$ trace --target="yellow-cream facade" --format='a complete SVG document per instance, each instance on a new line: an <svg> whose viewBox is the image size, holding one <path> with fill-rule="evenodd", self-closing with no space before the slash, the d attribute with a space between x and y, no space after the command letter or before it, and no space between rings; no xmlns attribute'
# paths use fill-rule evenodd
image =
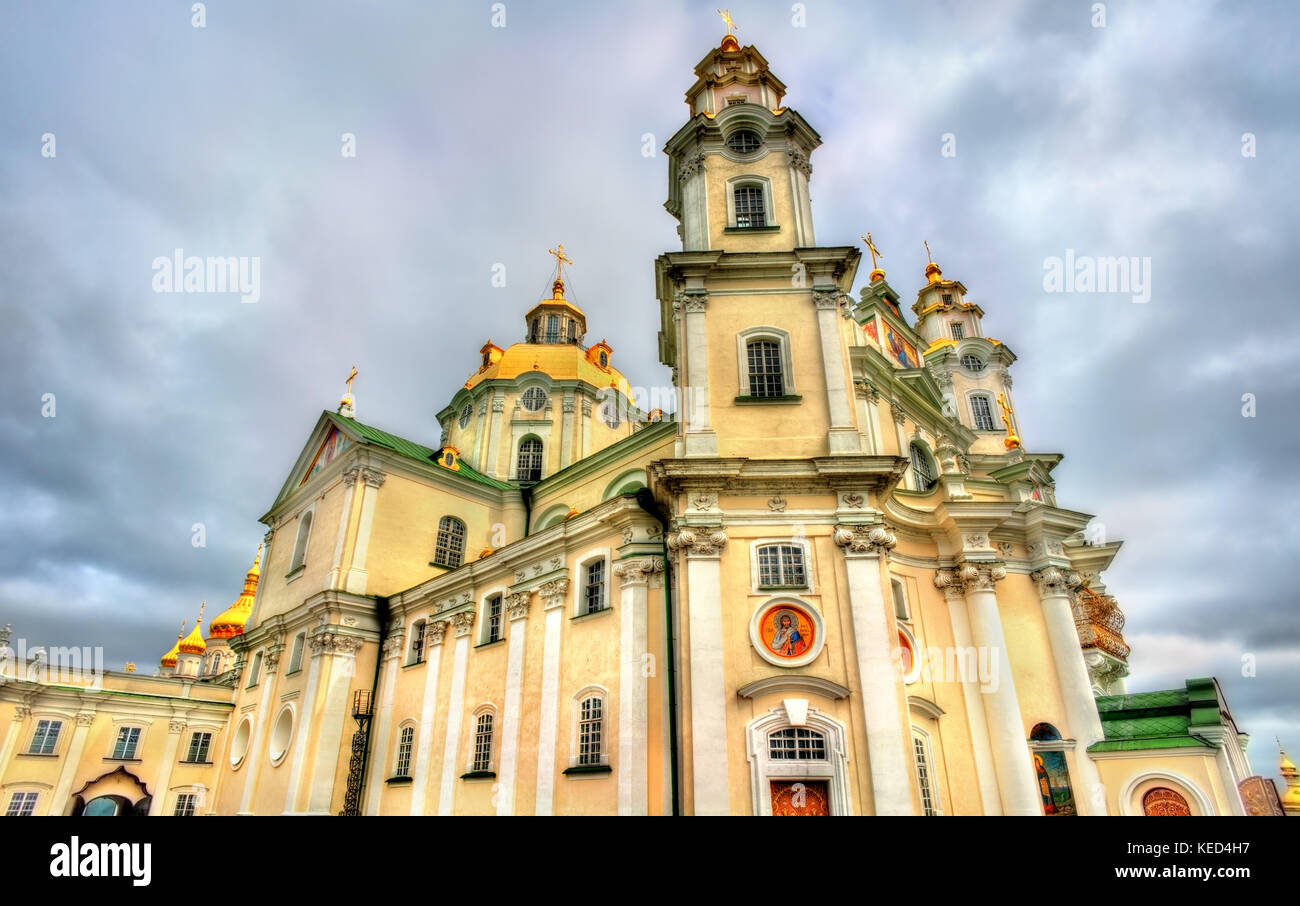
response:
<svg viewBox="0 0 1300 906"><path fill-rule="evenodd" d="M109 672L80 685L52 681L15 656L0 690L0 805L15 814L93 813L436 815L926 815L1281 814L1275 789L1252 774L1244 744L1215 680L1192 679L1181 689L1129 694L1123 613L1101 579L1121 544L1095 535L1051 476L1061 454L1029 450L1016 422L1011 349L984 333L984 311L931 260L907 315L866 236L873 267L853 297L862 253L857 243L817 245L809 187L819 134L790 107L765 58L729 35L696 66L687 121L667 143L669 197L683 247L654 261L661 361L672 373L669 414L618 370L608 341L589 342L586 314L566 293L562 245L550 296L520 301L522 341L484 344L438 415L439 443L425 446L362 423L351 391L319 420L264 518L265 541L234 605L177 640L155 677Z"/></svg>

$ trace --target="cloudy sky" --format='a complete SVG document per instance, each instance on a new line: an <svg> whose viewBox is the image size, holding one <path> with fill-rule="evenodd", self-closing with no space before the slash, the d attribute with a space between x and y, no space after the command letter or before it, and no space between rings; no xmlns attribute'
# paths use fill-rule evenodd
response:
<svg viewBox="0 0 1300 906"><path fill-rule="evenodd" d="M723 33L712 3L505 3L505 27L493 27L492 3L208 2L205 28L193 27L190 3L8 3L0 14L0 290L5 386L0 412L0 616L33 644L104 644L108 664L152 666L205 598L211 615L233 600L264 528L260 523L321 409L334 406L353 363L359 418L429 444L439 439L435 415L476 364L480 345L522 340L522 314L549 282L548 247L563 241L576 262L571 281L595 337L606 336L635 385L668 382L655 350L654 256L680 245L666 211L666 158L642 155L646 132L657 149L684 122L692 68ZM1094 514L1125 547L1105 579L1127 613L1134 690L1173 687L1189 676L1219 676L1260 772L1276 774L1275 733L1300 755L1300 613L1296 601L1297 319L1286 316L1297 222L1297 23L1292 3L1109 2L1100 28L1091 2L804 3L801 28L789 3L732 3L741 41L757 45L789 88L787 99L821 134L812 189L820 243L847 245L871 229L894 287L908 298L922 284L923 240L986 313L986 331L1012 346L1020 431L1029 449L1067 455L1056 473L1060 505ZM152 261L179 248L189 255L259 258L260 299L247 305L235 294L154 293ZM1045 293L1044 259L1073 254L1150 258L1151 301L1136 305L1128 294ZM340 154L343 133L356 136L356 157ZM1243 394L1255 394L1256 416L1242 417ZM206 547L192 546L193 524L205 525ZM490 283L496 265L505 265L506 287Z"/></svg>

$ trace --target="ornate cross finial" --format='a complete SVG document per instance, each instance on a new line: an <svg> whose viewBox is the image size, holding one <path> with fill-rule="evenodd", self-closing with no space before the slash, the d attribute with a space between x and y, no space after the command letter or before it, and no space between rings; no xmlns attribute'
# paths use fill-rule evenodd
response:
<svg viewBox="0 0 1300 906"><path fill-rule="evenodd" d="M359 372L354 364L348 377L345 382L347 386L347 395L350 397L353 383Z"/></svg>
<svg viewBox="0 0 1300 906"><path fill-rule="evenodd" d="M927 261L933 261L933 256L927 241L923 240L927 255Z"/></svg>
<svg viewBox="0 0 1300 906"><path fill-rule="evenodd" d="M557 270L556 281L562 281L562 268L565 263L572 265L575 263L565 254L563 244L558 244L556 249L548 249L548 253L556 258L557 262Z"/></svg>
<svg viewBox="0 0 1300 906"><path fill-rule="evenodd" d="M717 9L717 12L722 18L727 25L727 35L734 35L734 32L739 29L735 24L733 19L730 13L730 9Z"/></svg>
<svg viewBox="0 0 1300 906"><path fill-rule="evenodd" d="M860 236L861 240L865 243L871 255L872 259L873 270L878 268L877 258L884 258L874 244L871 233L869 232L864 236Z"/></svg>
<svg viewBox="0 0 1300 906"><path fill-rule="evenodd" d="M1021 442L1012 424L1011 416L1012 412L1011 408L1006 399L1004 392L999 392L997 399L998 404L1002 412L1002 420L1006 426L1007 436L1004 443L1008 450L1021 447Z"/></svg>

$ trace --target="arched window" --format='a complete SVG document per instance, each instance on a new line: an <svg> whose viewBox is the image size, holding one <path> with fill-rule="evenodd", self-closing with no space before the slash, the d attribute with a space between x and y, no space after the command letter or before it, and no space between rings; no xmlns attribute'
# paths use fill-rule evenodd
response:
<svg viewBox="0 0 1300 906"><path fill-rule="evenodd" d="M743 184L735 187L734 198L736 220L735 225L738 229L761 228L767 226L766 207L763 186L756 184Z"/></svg>
<svg viewBox="0 0 1300 906"><path fill-rule="evenodd" d="M960 361L962 366L968 370L975 373L982 372L985 367L985 361L978 356L973 354L966 354L961 356Z"/></svg>
<svg viewBox="0 0 1300 906"><path fill-rule="evenodd" d="M569 342L573 343L577 341L577 322L572 319L567 319L567 338Z"/></svg>
<svg viewBox="0 0 1300 906"><path fill-rule="evenodd" d="M494 714L490 711L479 714L476 721L472 764L471 770L475 772L487 772L492 770L492 757Z"/></svg>
<svg viewBox="0 0 1300 906"><path fill-rule="evenodd" d="M902 620L910 620L909 610L903 582L897 578L891 578L891 586L896 618Z"/></svg>
<svg viewBox="0 0 1300 906"><path fill-rule="evenodd" d="M1186 799L1174 790L1163 787L1157 787L1150 790L1143 795L1142 801L1143 813L1147 816L1191 816L1191 809Z"/></svg>
<svg viewBox="0 0 1300 906"><path fill-rule="evenodd" d="M411 627L410 655L408 664L419 664L424 662L426 649L425 647L426 621L418 620Z"/></svg>
<svg viewBox="0 0 1300 906"><path fill-rule="evenodd" d="M930 750L928 735L914 725L912 733L914 763L921 795L921 803L924 816L936 816L940 814L938 797L933 775L933 761Z"/></svg>
<svg viewBox="0 0 1300 906"><path fill-rule="evenodd" d="M995 430L995 424L992 412L992 405L990 397L984 394L978 394L970 396L970 401L974 425L977 430Z"/></svg>
<svg viewBox="0 0 1300 906"><path fill-rule="evenodd" d="M600 367L604 368L608 367L609 360L607 352L601 351L599 355L599 359Z"/></svg>
<svg viewBox="0 0 1300 906"><path fill-rule="evenodd" d="M785 385L780 344L774 340L762 339L749 342L746 346L749 384L749 395L755 397L777 397L785 394Z"/></svg>
<svg viewBox="0 0 1300 906"><path fill-rule="evenodd" d="M547 315L546 324L546 343L551 344L559 342L559 338L560 320L558 315Z"/></svg>
<svg viewBox="0 0 1300 906"><path fill-rule="evenodd" d="M472 402L467 402L462 409L458 421L459 427L463 429L467 426L472 416L473 410L473 406Z"/></svg>
<svg viewBox="0 0 1300 906"><path fill-rule="evenodd" d="M288 673L291 674L301 670L304 651L306 634L304 633L298 633L295 637L290 657Z"/></svg>
<svg viewBox="0 0 1300 906"><path fill-rule="evenodd" d="M936 480L933 464L928 454L920 444L914 443L910 447L911 462L914 479L914 489L918 491L929 491L934 487Z"/></svg>
<svg viewBox="0 0 1300 906"><path fill-rule="evenodd" d="M1058 730L1049 723L1038 723L1031 730L1030 737L1036 777L1044 814L1048 816L1073 816L1077 814L1065 756L1065 744Z"/></svg>
<svg viewBox="0 0 1300 906"><path fill-rule="evenodd" d="M457 568L463 563L466 529L464 522L452 516L443 516L439 522L434 559L434 564L449 568Z"/></svg>
<svg viewBox="0 0 1300 906"><path fill-rule="evenodd" d="M592 765L599 765L603 763L604 717L604 702L600 696L592 695L580 701L577 764L581 766Z"/></svg>
<svg viewBox="0 0 1300 906"><path fill-rule="evenodd" d="M540 411L545 405L547 401L547 394L541 387L530 387L521 395L521 404L526 411L533 412Z"/></svg>
<svg viewBox="0 0 1300 906"><path fill-rule="evenodd" d="M517 481L539 481L542 476L542 458L543 446L541 440L535 437L527 437L520 444L517 459Z"/></svg>
<svg viewBox="0 0 1300 906"><path fill-rule="evenodd" d="M762 140L755 131L748 129L741 129L731 134L726 140L727 147L738 154L749 154L758 150L762 144Z"/></svg>
<svg viewBox="0 0 1300 906"><path fill-rule="evenodd" d="M414 736L414 727L408 725L400 728L395 756L394 777L410 777L410 765Z"/></svg>
<svg viewBox="0 0 1300 906"><path fill-rule="evenodd" d="M481 369L489 367L491 360L491 355L490 351L486 351L483 353Z"/></svg>
<svg viewBox="0 0 1300 906"><path fill-rule="evenodd" d="M290 574L305 566L305 555L311 528L313 513L309 510L300 517L290 569Z"/></svg>
<svg viewBox="0 0 1300 906"><path fill-rule="evenodd" d="M537 343L540 341L541 331L541 320L539 315L532 320L529 338L529 343Z"/></svg>
<svg viewBox="0 0 1300 906"><path fill-rule="evenodd" d="M760 588L800 588L808 586L805 564L805 552L800 544L762 544L757 548L758 566L758 584Z"/></svg>

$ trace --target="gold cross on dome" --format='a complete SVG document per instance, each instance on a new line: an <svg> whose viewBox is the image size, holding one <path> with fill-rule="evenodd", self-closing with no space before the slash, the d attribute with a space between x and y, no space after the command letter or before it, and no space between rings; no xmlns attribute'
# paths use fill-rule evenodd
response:
<svg viewBox="0 0 1300 906"><path fill-rule="evenodd" d="M864 236L860 237L867 247L872 258L872 262L873 270L877 268L877 258L884 258L875 246L872 238L872 234L869 232Z"/></svg>
<svg viewBox="0 0 1300 906"><path fill-rule="evenodd" d="M923 240L924 245L927 253L927 261L933 261L933 256L927 241Z"/></svg>
<svg viewBox="0 0 1300 906"><path fill-rule="evenodd" d="M563 264L567 263L572 266L575 263L565 254L563 244L558 244L556 249L548 249L548 253L556 258L557 262L557 280L562 280L562 270Z"/></svg>
<svg viewBox="0 0 1300 906"><path fill-rule="evenodd" d="M729 9L717 9L717 13L721 16L727 26L727 34L732 35L737 29Z"/></svg>
<svg viewBox="0 0 1300 906"><path fill-rule="evenodd" d="M347 395L351 396L352 384L359 372L354 364L348 377L345 382L347 386Z"/></svg>

